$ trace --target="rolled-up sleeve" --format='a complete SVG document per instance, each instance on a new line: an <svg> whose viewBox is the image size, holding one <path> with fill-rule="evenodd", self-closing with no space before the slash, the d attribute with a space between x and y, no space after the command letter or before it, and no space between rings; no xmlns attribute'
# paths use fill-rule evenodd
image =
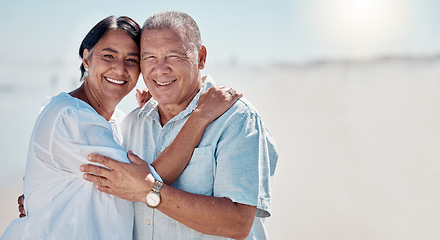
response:
<svg viewBox="0 0 440 240"><path fill-rule="evenodd" d="M225 197L230 199L234 202L250 205L258 207L257 217L270 217L271 190L272 180L278 157L277 148L275 142L257 114L253 112L246 111L241 113L234 121L230 122L221 137L216 152L216 163L214 189L214 196L219 197Z"/></svg>

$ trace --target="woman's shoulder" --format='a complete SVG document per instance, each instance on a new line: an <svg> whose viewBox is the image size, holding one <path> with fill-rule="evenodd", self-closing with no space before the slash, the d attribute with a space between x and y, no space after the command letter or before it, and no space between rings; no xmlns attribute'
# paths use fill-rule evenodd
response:
<svg viewBox="0 0 440 240"><path fill-rule="evenodd" d="M51 116L56 118L62 116L80 116L83 118L88 116L94 118L100 115L89 105L83 101L77 98L73 97L67 93L63 92L53 97L44 102L42 107L44 107L40 113L41 117L46 117Z"/></svg>
<svg viewBox="0 0 440 240"><path fill-rule="evenodd" d="M71 108L84 109L93 109L90 105L79 99L71 96L71 95L65 92L61 92L61 93L55 96L50 98L45 102L43 104L44 109L47 108L62 108L67 107Z"/></svg>

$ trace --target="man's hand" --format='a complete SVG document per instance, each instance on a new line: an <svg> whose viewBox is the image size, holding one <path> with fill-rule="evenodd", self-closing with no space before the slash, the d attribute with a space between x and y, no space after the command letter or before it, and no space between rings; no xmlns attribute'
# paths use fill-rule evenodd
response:
<svg viewBox="0 0 440 240"><path fill-rule="evenodd" d="M24 194L23 194L18 197L18 206L19 214L19 218L25 217L26 215L24 207Z"/></svg>
<svg viewBox="0 0 440 240"><path fill-rule="evenodd" d="M135 202L145 202L145 196L152 188L154 183L154 179L151 174L148 164L130 151L128 153L128 157L131 163L123 163L102 155L96 154L92 154L88 156L88 161L103 164L109 168L106 168L91 164L85 164L80 167L80 171L85 172L83 176L85 180L96 183L98 190L107 193L114 195L120 198Z"/></svg>

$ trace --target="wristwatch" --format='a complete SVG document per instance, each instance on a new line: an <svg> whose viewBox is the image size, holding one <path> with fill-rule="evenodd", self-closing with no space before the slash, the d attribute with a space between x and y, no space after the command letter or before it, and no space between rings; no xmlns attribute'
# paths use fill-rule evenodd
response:
<svg viewBox="0 0 440 240"><path fill-rule="evenodd" d="M163 183L157 180L156 180L154 184L153 188L146 196L146 202L148 207L152 208L156 208L161 202L160 191L163 185Z"/></svg>

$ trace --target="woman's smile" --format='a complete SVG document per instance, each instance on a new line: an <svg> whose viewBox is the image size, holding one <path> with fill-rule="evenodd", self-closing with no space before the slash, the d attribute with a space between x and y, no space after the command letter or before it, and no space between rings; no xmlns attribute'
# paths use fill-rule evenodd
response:
<svg viewBox="0 0 440 240"><path fill-rule="evenodd" d="M113 83L113 84L122 85L128 82L129 81L120 80L112 78L104 77L107 81Z"/></svg>

